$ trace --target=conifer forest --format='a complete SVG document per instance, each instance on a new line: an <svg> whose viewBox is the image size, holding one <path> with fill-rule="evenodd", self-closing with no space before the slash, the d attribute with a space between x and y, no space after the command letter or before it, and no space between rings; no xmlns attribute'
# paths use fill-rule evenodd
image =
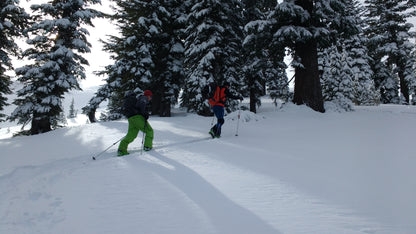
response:
<svg viewBox="0 0 416 234"><path fill-rule="evenodd" d="M105 80L82 110L94 123L96 110L103 101L108 102L105 120L113 120L122 118L121 110L123 97L128 90L138 93L148 89L153 91L152 115L170 117L172 105L178 105L190 112L205 116L211 114L209 104L201 95L202 89L208 84L214 82L220 85L229 82L231 93L244 96L249 102L249 110L255 113L264 95L300 105L305 105L318 112L325 112L324 102L330 101L347 111L353 110L353 106L387 104L416 105L415 35L414 26L408 20L416 15L415 7L416 1L410 0L174 0L149 1L145 0L111 0L113 9L111 14L99 11L96 6L101 4L101 0L50 0L40 4L31 4L29 9L22 7L22 0L1 0L0 7L0 121L15 121L20 124L30 124L30 135L51 131L58 126L63 110L62 104L64 95L72 90L80 90L80 80L88 79L85 70L90 64L84 55L91 52L90 35L95 33L85 27L94 27L94 19L105 18L118 28L116 32L107 32L108 36L100 39L114 63L102 65L103 69L95 72ZM3 108L8 105L17 106L11 114L6 114ZM235 110L239 104L235 99L226 107L230 110ZM17 96L13 101L6 97L13 93ZM11 61L15 59L23 61L17 66ZM14 83L19 89L15 90L11 88ZM17 40L23 41L25 45L18 44Z"/></svg>

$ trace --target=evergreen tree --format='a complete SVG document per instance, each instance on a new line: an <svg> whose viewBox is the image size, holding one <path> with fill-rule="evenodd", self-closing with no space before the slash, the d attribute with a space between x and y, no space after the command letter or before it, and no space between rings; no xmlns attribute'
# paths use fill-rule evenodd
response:
<svg viewBox="0 0 416 234"><path fill-rule="evenodd" d="M100 0L86 0L82 1L74 0L55 0L48 3L39 5L32 5L31 9L37 13L34 17L35 23L28 29L31 38L26 41L31 47L23 52L23 56L34 62L15 70L19 81L25 86L17 92L18 97L14 102L17 107L11 115L12 120L18 119L19 123L26 123L31 121L31 125L30 134L35 134L50 131L54 122L63 113L62 102L64 94L70 90L75 89L80 89L77 79L85 79L84 65L88 65L88 61L82 57L82 53L90 52L90 44L87 40L88 31L81 25L88 25L93 26L92 19L100 15L98 11L88 8L88 4L93 4L100 3Z"/></svg>
<svg viewBox="0 0 416 234"><path fill-rule="evenodd" d="M185 107L190 111L194 111L201 115L211 115L209 104L203 98L201 94L202 88L211 82L215 82L220 85L226 81L231 84L230 91L234 92L239 90L239 86L242 82L241 78L241 59L242 31L241 27L242 23L242 6L239 0L194 0L189 2L188 6L191 6L187 22L185 46L185 62L186 76L185 87L183 92L181 105ZM230 102L231 109L236 103Z"/></svg>
<svg viewBox="0 0 416 234"><path fill-rule="evenodd" d="M366 15L368 26L366 30L366 34L369 39L368 46L370 55L373 60L372 66L374 73L374 78L376 86L381 92L381 101L384 103L398 103L403 102L410 103L409 96L415 92L416 77L414 71L415 58L413 53L415 45L409 40L415 37L415 33L410 31L413 25L407 22L408 18L415 15L414 9L416 2L412 0L366 0L365 2L368 10Z"/></svg>
<svg viewBox="0 0 416 234"><path fill-rule="evenodd" d="M99 73L108 75L106 82L90 101L89 105L83 108L84 113L88 113L91 122L95 121L95 110L102 101L109 99L108 119L116 119L121 117L121 104L125 93L131 90L139 93L146 89L153 90L152 113L162 116L170 116L170 108L177 100L183 79L182 61L183 57L183 47L180 35L184 19L181 1L174 0L156 1L128 1L116 0L115 14L110 16L112 20L116 21L120 31L120 36L111 35L109 41L105 42L105 50L111 53L115 64L106 66L105 70Z"/></svg>
<svg viewBox="0 0 416 234"><path fill-rule="evenodd" d="M95 122L95 112L101 102L108 99L110 106L112 112L108 111L106 116L110 119L116 119L121 117L122 100L126 92L131 91L139 93L151 86L150 83L153 77L151 70L155 65L152 59L154 49L153 46L153 39L160 30L158 26L160 22L157 18L152 18L152 13L158 6L156 2L152 1L148 2L140 1L128 1L116 0L115 14L108 17L116 23L119 29L120 36L110 35L109 40L104 42L104 50L111 53L111 57L116 63L106 66L104 71L99 72L100 75L107 75L106 83L100 87L93 97L89 102L89 105L83 108L83 113L87 113L91 122Z"/></svg>
<svg viewBox="0 0 416 234"><path fill-rule="evenodd" d="M371 68L371 59L368 54L368 47L367 49L368 38L364 34L365 22L362 18L364 9L358 1L352 1L347 4L347 13L356 23L358 31L347 37L344 42L345 51L351 60L350 65L353 73L354 87L354 98L351 100L357 105L377 105L380 101L380 93L376 90L373 78L373 72Z"/></svg>
<svg viewBox="0 0 416 234"><path fill-rule="evenodd" d="M66 125L67 125L67 120L65 116L65 111L63 110L64 111L60 112L58 116L55 116L51 117L51 125L52 129L60 128Z"/></svg>
<svg viewBox="0 0 416 234"><path fill-rule="evenodd" d="M348 110L353 110L353 102L357 104L377 104L378 96L373 83L371 79L372 73L369 63L370 59L367 54L367 49L365 46L366 37L362 33L363 22L360 17L360 8L357 1L351 1L346 3L345 17L349 17L357 26L357 30L341 32L340 37L335 44L319 53L320 61L320 65L322 68L322 76L321 80L323 87L323 92L324 100L334 102L341 108Z"/></svg>
<svg viewBox="0 0 416 234"><path fill-rule="evenodd" d="M70 108L68 116L68 118L76 118L77 114L77 110L76 112L74 104L74 99L73 97L70 105Z"/></svg>
<svg viewBox="0 0 416 234"><path fill-rule="evenodd" d="M119 119L123 117L123 115L121 112L121 108L123 105L123 97L118 93L113 93L109 96L111 97L108 99L107 109L105 115L103 115L100 116L100 120L110 121ZM103 119L104 116L107 118L105 119Z"/></svg>
<svg viewBox="0 0 416 234"><path fill-rule="evenodd" d="M263 0L263 9L266 14L266 18L268 22L267 27L267 35L264 39L267 44L266 49L267 47L266 56L269 58L267 62L267 67L265 75L266 77L266 84L267 90L270 96L277 106L277 99L282 99L285 101L287 101L289 97L289 83L286 71L287 66L284 60L286 55L285 44L280 39L273 36L273 29L276 24L276 20L273 16L273 11L275 10L277 2L273 0Z"/></svg>
<svg viewBox="0 0 416 234"><path fill-rule="evenodd" d="M354 22L351 22L349 18L345 16L345 0L286 0L278 4L274 12L271 17L275 19L275 31L274 35L278 40L291 49L293 60L292 65L295 69L295 82L294 103L299 104L305 104L313 109L317 111L324 112L323 100L318 68L318 49L327 47L339 37L340 32L355 29Z"/></svg>
<svg viewBox="0 0 416 234"><path fill-rule="evenodd" d="M0 4L0 122L4 121L5 114L1 113L4 109L4 106L8 105L7 98L3 95L11 94L10 86L12 82L10 77L6 73L7 70L13 69L10 56L11 55L17 56L19 51L18 45L14 42L15 38L22 36L24 28L27 26L28 22L29 16L24 10L24 9L18 6L19 0L2 0Z"/></svg>
<svg viewBox="0 0 416 234"><path fill-rule="evenodd" d="M357 105L375 105L379 104L380 100L380 94L378 90L376 90L375 85L373 78L373 72L371 68L371 59L368 55L368 50L365 43L367 40L365 36L361 34L359 34L348 40L347 41L345 47L348 58L349 57L352 59L350 65L352 69L353 74L354 86L354 98L351 100Z"/></svg>
<svg viewBox="0 0 416 234"><path fill-rule="evenodd" d="M184 73L183 66L184 56L183 33L186 21L184 1L178 0L166 0L164 1L160 1L162 6L159 16L161 22L161 32L157 38L157 49L155 55L155 78L153 81L153 86L154 94L152 100L152 113L157 114L163 117L171 117L171 106L177 102L180 90L182 88L184 81Z"/></svg>
<svg viewBox="0 0 416 234"><path fill-rule="evenodd" d="M278 65L283 65L284 51L283 47L270 48L270 39L272 38L270 28L270 21L267 20L267 16L274 5L270 6L270 1L264 0L260 1L250 0L244 0L244 20L245 24L244 28L243 55L244 65L243 69L246 88L248 90L250 99L250 111L256 113L256 107L261 105L260 97L265 94L265 87L267 83L272 98L287 98L288 89L286 82L287 78L285 73L279 72L279 67L282 71L287 67ZM273 51L273 58L270 57L271 51ZM285 84L284 87L278 84ZM282 80L285 82L280 82Z"/></svg>
<svg viewBox="0 0 416 234"><path fill-rule="evenodd" d="M352 60L347 54L344 48L343 49L341 45L341 52L336 45L328 48L322 53L319 54L322 59L322 63L323 65L321 83L322 83L323 95L325 101L330 101L334 103L339 107L343 109L348 111L353 109L354 89L355 84L353 78L354 73L351 64Z"/></svg>
<svg viewBox="0 0 416 234"><path fill-rule="evenodd" d="M246 89L248 90L250 99L250 111L256 113L256 108L261 105L260 97L265 94L264 86L265 84L265 71L267 68L267 61L269 59L265 56L267 52L266 49L266 40L264 40L264 31L266 28L267 21L265 19L264 13L262 10L262 1L250 0L242 1L244 6L244 34L245 38L243 42L243 53L244 65L243 69L245 80Z"/></svg>
<svg viewBox="0 0 416 234"><path fill-rule="evenodd" d="M111 83L106 83L98 88L94 95L89 101L88 105L82 108L82 113L87 115L89 119L90 123L92 123L96 122L95 113L100 104L110 96L113 89L112 88Z"/></svg>

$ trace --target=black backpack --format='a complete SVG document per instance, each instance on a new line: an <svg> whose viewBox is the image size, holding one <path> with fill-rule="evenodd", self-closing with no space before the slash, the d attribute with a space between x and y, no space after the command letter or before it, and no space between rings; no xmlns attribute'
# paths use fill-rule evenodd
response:
<svg viewBox="0 0 416 234"><path fill-rule="evenodd" d="M202 91L202 95L204 99L210 99L214 97L216 91L217 85L217 84L213 82L209 84L204 87Z"/></svg>
<svg viewBox="0 0 416 234"><path fill-rule="evenodd" d="M136 96L133 92L132 94L128 95L125 96L123 100L122 114L126 116L128 118L137 114L137 111L135 107L137 100Z"/></svg>

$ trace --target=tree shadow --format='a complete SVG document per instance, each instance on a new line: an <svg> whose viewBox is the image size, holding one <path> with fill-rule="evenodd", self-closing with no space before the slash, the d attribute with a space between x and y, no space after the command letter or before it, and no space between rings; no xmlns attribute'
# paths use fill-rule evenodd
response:
<svg viewBox="0 0 416 234"><path fill-rule="evenodd" d="M277 234L282 233L275 229L269 224L264 221L250 211L240 206L228 198L212 185L197 173L184 165L166 157L155 151L151 151L147 153L173 168L173 169L149 162L147 166L152 169L156 173L185 194L202 209L209 218L214 227L218 233L247 233ZM143 160L142 162L147 162Z"/></svg>

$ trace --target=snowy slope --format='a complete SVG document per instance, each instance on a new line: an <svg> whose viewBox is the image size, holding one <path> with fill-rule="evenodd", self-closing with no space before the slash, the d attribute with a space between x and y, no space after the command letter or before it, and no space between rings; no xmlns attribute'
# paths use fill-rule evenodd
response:
<svg viewBox="0 0 416 234"><path fill-rule="evenodd" d="M150 117L150 121L155 131L155 151L140 153L141 135L128 147L132 154L125 157L115 157L116 145L93 161L92 158L123 137L127 129L127 120L74 126L35 136L0 139L0 233L179 233L183 234L208 233L416 233L416 181L414 135L416 131L416 109L412 106L385 105L377 107L358 107L356 111L348 113L328 112L324 114L314 112L305 107L288 104L277 110L265 100L257 115L242 111L238 133L236 137L237 113L231 113L226 118L222 139L209 139L207 134L212 118L176 111L173 118Z"/></svg>

